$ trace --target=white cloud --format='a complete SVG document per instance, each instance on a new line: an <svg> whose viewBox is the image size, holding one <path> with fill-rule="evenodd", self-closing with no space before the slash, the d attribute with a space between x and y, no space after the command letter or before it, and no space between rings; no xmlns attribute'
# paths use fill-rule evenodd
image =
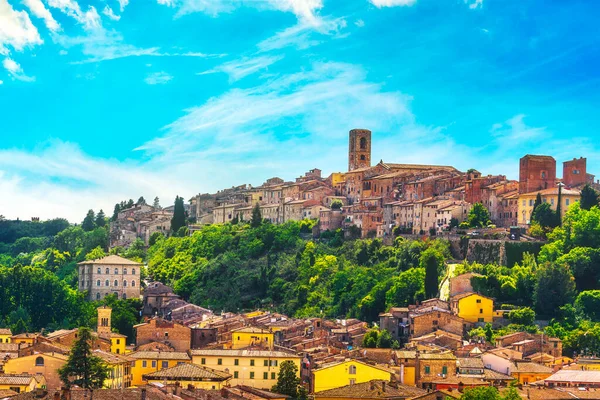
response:
<svg viewBox="0 0 600 400"><path fill-rule="evenodd" d="M22 0L24 4L28 7L32 14L39 18L43 19L46 26L49 30L55 32L60 30L61 28L57 21L53 17L49 10L45 7L41 0Z"/></svg>
<svg viewBox="0 0 600 400"><path fill-rule="evenodd" d="M525 124L524 120L526 116L523 114L518 114L503 123L497 123L492 126L491 133L499 142L506 146L521 146L526 142L540 137L546 135L546 127L536 127L538 128L531 127Z"/></svg>
<svg viewBox="0 0 600 400"><path fill-rule="evenodd" d="M372 4L379 8L385 7L406 6L411 6L415 4L417 0L369 0Z"/></svg>
<svg viewBox="0 0 600 400"><path fill-rule="evenodd" d="M159 72L157 72L149 74L147 76L144 80L146 83L150 85L165 84L172 80L173 76L163 71Z"/></svg>
<svg viewBox="0 0 600 400"><path fill-rule="evenodd" d="M364 20L360 19L358 19L355 21L355 25L360 28L360 27L364 27L365 25L365 24Z"/></svg>
<svg viewBox="0 0 600 400"><path fill-rule="evenodd" d="M33 77L27 76L24 72L22 68L18 63L13 60L9 58L5 58L3 61L3 66L13 78L23 81L27 82L31 82L36 79Z"/></svg>
<svg viewBox="0 0 600 400"><path fill-rule="evenodd" d="M65 50L60 50L59 53L59 55L63 56L68 54L69 53Z"/></svg>
<svg viewBox="0 0 600 400"><path fill-rule="evenodd" d="M120 11L123 12L125 8L129 3L129 0L118 0L119 5L120 7Z"/></svg>
<svg viewBox="0 0 600 400"><path fill-rule="evenodd" d="M257 46L261 52L276 50L287 47L294 47L301 50L320 44L322 42L314 37L325 35L337 37L341 31L348 25L344 18L329 19L331 18L320 18L318 25L312 25L300 22L292 27L287 28L260 42Z"/></svg>
<svg viewBox="0 0 600 400"><path fill-rule="evenodd" d="M238 60L227 62L210 70L199 73L201 75L223 72L229 75L231 82L236 81L261 70L266 68L280 60L283 59L283 56L260 56L256 57L244 57Z"/></svg>
<svg viewBox="0 0 600 400"><path fill-rule="evenodd" d="M470 9L475 9L482 8L483 6L483 0L464 0L464 3L468 5Z"/></svg>
<svg viewBox="0 0 600 400"><path fill-rule="evenodd" d="M107 5L106 5L102 12L102 13L110 19L114 21L119 21L121 17L115 14L111 7L110 7Z"/></svg>
<svg viewBox="0 0 600 400"><path fill-rule="evenodd" d="M7 0L0 0L0 55L8 55L10 46L17 51L21 51L25 48L34 46L43 43L36 28L32 23L27 12L14 10Z"/></svg>
<svg viewBox="0 0 600 400"><path fill-rule="evenodd" d="M0 85L2 85L4 83L1 79L0 81Z"/></svg>
<svg viewBox="0 0 600 400"><path fill-rule="evenodd" d="M84 27L88 31L96 29L101 27L101 18L94 6L89 6L87 11L83 12L76 0L47 0L49 6L60 10L60 11L73 18Z"/></svg>

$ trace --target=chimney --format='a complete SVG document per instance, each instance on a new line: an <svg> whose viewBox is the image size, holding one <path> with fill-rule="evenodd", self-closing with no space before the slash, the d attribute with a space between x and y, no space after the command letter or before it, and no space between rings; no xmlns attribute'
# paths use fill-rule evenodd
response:
<svg viewBox="0 0 600 400"><path fill-rule="evenodd" d="M384 380L382 383L382 392L385 392L386 390L386 383Z"/></svg>
<svg viewBox="0 0 600 400"><path fill-rule="evenodd" d="M146 400L147 396L147 392L146 388L142 388L141 391L141 400Z"/></svg>

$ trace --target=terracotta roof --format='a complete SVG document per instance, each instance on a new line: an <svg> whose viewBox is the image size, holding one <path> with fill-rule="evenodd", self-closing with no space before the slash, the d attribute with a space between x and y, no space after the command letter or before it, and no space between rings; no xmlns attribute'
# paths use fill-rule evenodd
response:
<svg viewBox="0 0 600 400"><path fill-rule="evenodd" d="M447 399L459 399L461 395L460 393L456 393L445 390L435 390L437 391L429 392L420 396L414 397L410 400L428 399L427 400L435 398L438 398L437 394L441 395L442 398Z"/></svg>
<svg viewBox="0 0 600 400"><path fill-rule="evenodd" d="M596 384L600 384L600 371L595 371L587 370L589 371L573 370L560 370L554 374L544 380L547 382L570 382L579 383Z"/></svg>
<svg viewBox="0 0 600 400"><path fill-rule="evenodd" d="M445 353L422 353L419 355L419 359L424 360L456 360L456 358L453 353L449 352Z"/></svg>
<svg viewBox="0 0 600 400"><path fill-rule="evenodd" d="M491 300L493 300L493 299L487 296L483 295L479 293L473 292L468 292L466 293L462 293L451 297L451 301L456 301L475 295Z"/></svg>
<svg viewBox="0 0 600 400"><path fill-rule="evenodd" d="M506 348L496 348L488 351L487 353L493 354L502 358L509 360L515 359L519 360L522 359L522 353L515 350L510 349Z"/></svg>
<svg viewBox="0 0 600 400"><path fill-rule="evenodd" d="M0 343L0 353L13 352L18 352L19 348L19 344L17 343Z"/></svg>
<svg viewBox="0 0 600 400"><path fill-rule="evenodd" d="M437 376L435 376L427 380L427 381L439 384L454 384L458 385L461 384L465 386L486 386L491 384L485 381L481 378L470 377L458 376L450 376L444 379ZM425 381L425 379L422 380Z"/></svg>
<svg viewBox="0 0 600 400"><path fill-rule="evenodd" d="M67 335L78 331L78 329L64 330L66 329L61 329L56 331L55 331L48 334L47 337L49 339L53 339Z"/></svg>
<svg viewBox="0 0 600 400"><path fill-rule="evenodd" d="M134 361L135 359L124 355L112 353L101 350L94 350L93 355L97 356L109 364L118 364L130 362Z"/></svg>
<svg viewBox="0 0 600 400"><path fill-rule="evenodd" d="M0 374L0 385L18 385L16 386L25 385L29 385L34 377L33 375L25 374Z"/></svg>
<svg viewBox="0 0 600 400"><path fill-rule="evenodd" d="M136 359L145 359L168 360L190 360L190 356L185 352L158 351L137 351L128 354L129 357Z"/></svg>
<svg viewBox="0 0 600 400"><path fill-rule="evenodd" d="M10 329L4 328L0 328L0 335L12 335L12 333Z"/></svg>
<svg viewBox="0 0 600 400"><path fill-rule="evenodd" d="M99 259L84 261L77 264L80 265L123 265L142 266L143 264L138 263L116 255L110 255Z"/></svg>
<svg viewBox="0 0 600 400"><path fill-rule="evenodd" d="M238 385L234 387L228 387L224 389L227 391L250 400L257 399L255 400L264 399L286 399L291 397L289 396L280 394L244 385Z"/></svg>
<svg viewBox="0 0 600 400"><path fill-rule="evenodd" d="M477 368L482 369L484 368L484 364L482 359L478 357L467 357L465 358L458 358L457 361L457 366L460 368Z"/></svg>
<svg viewBox="0 0 600 400"><path fill-rule="evenodd" d="M533 362L527 361L515 361L516 370L513 372L522 373L546 373L551 374L553 371L553 369L544 365ZM600 371L598 376L600 377ZM600 383L600 379L598 381Z"/></svg>
<svg viewBox="0 0 600 400"><path fill-rule="evenodd" d="M0 399L7 399L16 396L18 393L11 390L8 390L0 389Z"/></svg>
<svg viewBox="0 0 600 400"><path fill-rule="evenodd" d="M237 329L231 331L233 332L240 333L250 333L267 334L272 333L269 329L265 329L256 327L245 327Z"/></svg>
<svg viewBox="0 0 600 400"><path fill-rule="evenodd" d="M514 377L489 369L485 368L487 369L484 369L484 379L487 380L503 380L510 381L514 380Z"/></svg>
<svg viewBox="0 0 600 400"><path fill-rule="evenodd" d="M300 356L293 354L280 351L258 350L237 349L233 350L223 349L200 349L196 350L191 350L190 353L193 356L221 356L228 357L226 356L237 357L254 357L277 358L300 358Z"/></svg>
<svg viewBox="0 0 600 400"><path fill-rule="evenodd" d="M229 379L233 376L231 374L202 366L185 363L187 364L182 364L169 368L164 369L148 374L143 375L143 380L158 380L181 381L209 380L212 381L224 381Z"/></svg>
<svg viewBox="0 0 600 400"><path fill-rule="evenodd" d="M16 339L33 338L35 338L41 335L38 333L22 333L20 334L14 335L10 338Z"/></svg>
<svg viewBox="0 0 600 400"><path fill-rule="evenodd" d="M354 384L318 392L314 394L315 400L321 397L328 398L363 398L372 399L409 398L427 393L425 390L412 386L397 384L388 382L381 380L374 380L369 382Z"/></svg>
<svg viewBox="0 0 600 400"><path fill-rule="evenodd" d="M147 400L160 400L173 399L173 397L162 392L158 388L149 387L145 388L111 389L94 390L93 394L88 390L75 388L70 391L70 400L88 400L93 398L95 400L142 400L143 397ZM61 398L61 390L44 390L40 392L35 391L19 394L10 400L53 400L55 396Z"/></svg>

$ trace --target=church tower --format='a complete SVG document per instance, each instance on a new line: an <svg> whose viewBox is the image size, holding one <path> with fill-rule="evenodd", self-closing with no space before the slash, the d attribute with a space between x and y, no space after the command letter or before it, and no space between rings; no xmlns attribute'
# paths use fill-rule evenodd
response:
<svg viewBox="0 0 600 400"><path fill-rule="evenodd" d="M349 162L348 171L352 171L356 169L371 166L371 131L364 129L352 129L349 133Z"/></svg>
<svg viewBox="0 0 600 400"><path fill-rule="evenodd" d="M111 331L111 317L112 309L106 306L102 306L97 308L98 318L97 326L97 330L98 336L103 337L110 337Z"/></svg>

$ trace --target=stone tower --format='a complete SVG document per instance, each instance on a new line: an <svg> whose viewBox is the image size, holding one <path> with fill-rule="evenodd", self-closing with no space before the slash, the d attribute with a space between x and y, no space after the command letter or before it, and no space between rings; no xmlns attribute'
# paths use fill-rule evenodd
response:
<svg viewBox="0 0 600 400"><path fill-rule="evenodd" d="M528 154L520 159L519 186L519 193L529 193L555 187L556 182L556 162L554 158L550 156L536 155L530 155Z"/></svg>
<svg viewBox="0 0 600 400"><path fill-rule="evenodd" d="M364 129L354 129L349 131L349 162L348 171L352 171L356 169L371 166L371 131Z"/></svg>
<svg viewBox="0 0 600 400"><path fill-rule="evenodd" d="M110 336L111 332L111 318L112 308L105 306L97 308L98 318L97 326L97 330L98 336L103 337Z"/></svg>

